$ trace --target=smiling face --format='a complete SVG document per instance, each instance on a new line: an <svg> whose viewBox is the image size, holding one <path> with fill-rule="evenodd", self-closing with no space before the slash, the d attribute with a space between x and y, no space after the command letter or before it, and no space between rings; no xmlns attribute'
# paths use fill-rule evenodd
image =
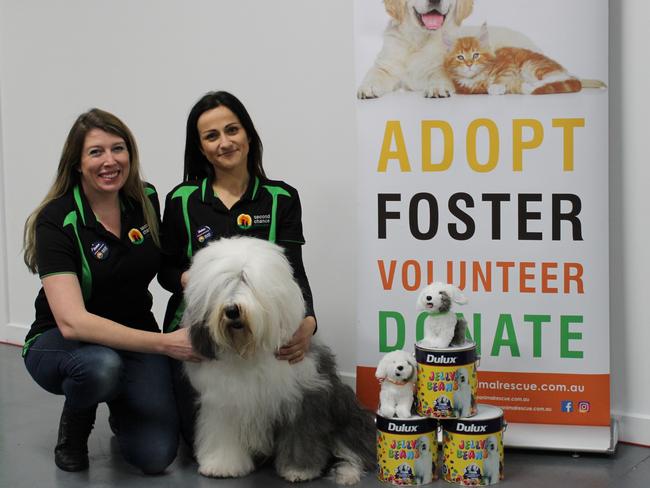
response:
<svg viewBox="0 0 650 488"><path fill-rule="evenodd" d="M216 176L221 172L232 173L247 171L247 165L249 149L249 141L247 133L237 116L228 108L222 105L205 112L198 118L197 125L201 147L201 151L214 168Z"/></svg>
<svg viewBox="0 0 650 488"><path fill-rule="evenodd" d="M122 137L95 128L90 130L86 135L82 151L79 170L81 174L81 181L84 192L88 197L101 196L112 193L117 194L127 181L130 169L130 157L126 142Z"/></svg>
<svg viewBox="0 0 650 488"><path fill-rule="evenodd" d="M421 27L428 31L435 31L441 29L445 21L447 16L450 12L453 4L452 0L411 0L408 2L410 9L410 13Z"/></svg>

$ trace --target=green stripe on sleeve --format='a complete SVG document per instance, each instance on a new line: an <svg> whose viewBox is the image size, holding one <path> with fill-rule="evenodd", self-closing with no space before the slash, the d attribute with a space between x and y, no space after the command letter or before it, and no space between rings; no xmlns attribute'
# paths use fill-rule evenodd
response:
<svg viewBox="0 0 650 488"><path fill-rule="evenodd" d="M181 186L172 194L171 199L180 198L181 202L182 212L186 229L188 241L186 253L188 258L191 258L193 254L191 230L188 209L188 202L191 194L199 188L196 186Z"/></svg>
<svg viewBox="0 0 650 488"><path fill-rule="evenodd" d="M84 301L86 301L90 299L92 287L92 277L89 265L84 253L82 243L78 232L77 223L77 211L71 211L64 220L63 227L70 225L72 226L77 240L81 257L82 272L81 283L82 293Z"/></svg>
<svg viewBox="0 0 650 488"><path fill-rule="evenodd" d="M277 210L278 198L280 195L289 197L291 196L289 192L282 188L277 186L263 185L263 187L271 194L272 198L271 220L268 240L273 243L277 242L276 241L277 221L276 223Z"/></svg>

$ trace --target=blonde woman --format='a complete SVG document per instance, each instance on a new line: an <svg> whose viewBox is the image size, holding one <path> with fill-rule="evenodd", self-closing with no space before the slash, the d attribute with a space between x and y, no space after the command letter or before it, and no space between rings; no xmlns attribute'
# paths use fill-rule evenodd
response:
<svg viewBox="0 0 650 488"><path fill-rule="evenodd" d="M35 301L36 317L27 336L23 352L27 369L36 382L47 391L65 396L55 451L55 464L65 471L80 471L88 468L87 440L94 423L97 404L105 401L109 405L111 426L126 460L148 474L160 473L174 460L177 451L178 421L172 390L168 357L183 360L197 360L184 329L171 334L161 334L151 311L152 299L147 287L158 271L161 260L159 244L159 206L155 189L140 179L137 147L129 128L114 115L94 108L77 118L66 139L54 184L41 204L27 219L24 238L24 260L29 269L41 277L42 287Z"/></svg>

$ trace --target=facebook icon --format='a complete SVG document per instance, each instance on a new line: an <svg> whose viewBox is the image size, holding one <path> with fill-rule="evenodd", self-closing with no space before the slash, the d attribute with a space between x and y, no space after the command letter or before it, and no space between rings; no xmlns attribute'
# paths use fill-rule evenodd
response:
<svg viewBox="0 0 650 488"><path fill-rule="evenodd" d="M574 408L573 402L571 401L561 401L561 408L562 412L568 413L573 412Z"/></svg>

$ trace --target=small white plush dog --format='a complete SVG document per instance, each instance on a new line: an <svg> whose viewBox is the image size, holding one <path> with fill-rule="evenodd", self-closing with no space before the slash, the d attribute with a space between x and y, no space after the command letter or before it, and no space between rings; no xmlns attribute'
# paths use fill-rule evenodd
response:
<svg viewBox="0 0 650 488"><path fill-rule="evenodd" d="M412 354L399 350L385 354L378 365L375 375L381 384L379 414L390 419L395 416L401 418L410 418L417 375L417 365Z"/></svg>
<svg viewBox="0 0 650 488"><path fill-rule="evenodd" d="M463 367L457 369L456 374L458 389L453 394L453 410L455 415L459 418L465 418L471 416L472 398L469 374L468 370Z"/></svg>
<svg viewBox="0 0 650 488"><path fill-rule="evenodd" d="M445 348L464 344L467 325L465 319L458 319L456 315L452 310L452 303L463 304L467 303L467 299L458 288L452 285L439 282L434 282L423 289L419 295L416 307L418 312L428 312L424 325L424 338L418 342L419 346L427 348Z"/></svg>

